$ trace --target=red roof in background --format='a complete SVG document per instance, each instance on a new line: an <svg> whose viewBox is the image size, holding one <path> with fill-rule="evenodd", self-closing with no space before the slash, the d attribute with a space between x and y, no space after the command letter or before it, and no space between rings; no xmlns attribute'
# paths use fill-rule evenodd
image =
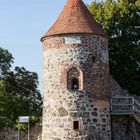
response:
<svg viewBox="0 0 140 140"><path fill-rule="evenodd" d="M56 35L68 34L79 33L88 33L92 34L106 37L107 36L104 32L101 26L95 21L93 17L90 13L85 5L82 1L83 0L68 0L68 1L60 15L56 21L53 25L48 31L41 39L42 42L43 40L43 38L46 37Z"/></svg>

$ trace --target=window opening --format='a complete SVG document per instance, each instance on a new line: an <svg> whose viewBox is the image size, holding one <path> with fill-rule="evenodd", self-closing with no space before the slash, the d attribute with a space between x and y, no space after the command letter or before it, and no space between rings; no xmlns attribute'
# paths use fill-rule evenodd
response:
<svg viewBox="0 0 140 140"><path fill-rule="evenodd" d="M74 67L70 69L67 74L67 89L71 91L73 90L74 91L78 90L82 90L83 86L83 75L81 70L75 67Z"/></svg>
<svg viewBox="0 0 140 140"><path fill-rule="evenodd" d="M92 63L94 64L96 60L95 56L93 56L92 59Z"/></svg>
<svg viewBox="0 0 140 140"><path fill-rule="evenodd" d="M71 85L71 89L74 90L78 90L79 88L79 80L75 78L73 80L72 78Z"/></svg>
<svg viewBox="0 0 140 140"><path fill-rule="evenodd" d="M73 124L73 128L74 130L78 130L79 128L79 121L74 121Z"/></svg>

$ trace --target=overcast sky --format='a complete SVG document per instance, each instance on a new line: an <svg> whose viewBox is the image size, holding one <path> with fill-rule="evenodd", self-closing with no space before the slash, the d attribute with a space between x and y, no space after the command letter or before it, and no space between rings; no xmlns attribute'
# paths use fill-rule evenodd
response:
<svg viewBox="0 0 140 140"><path fill-rule="evenodd" d="M41 89L42 81L42 45L40 41L40 39L42 36L49 28L54 22L60 13L62 9L67 1L68 0L0 0L0 47L7 49L12 53L15 60L14 61L14 66L24 66L27 70L37 72L39 76L40 86ZM86 3L84 4L89 4L93 0L82 0Z"/></svg>

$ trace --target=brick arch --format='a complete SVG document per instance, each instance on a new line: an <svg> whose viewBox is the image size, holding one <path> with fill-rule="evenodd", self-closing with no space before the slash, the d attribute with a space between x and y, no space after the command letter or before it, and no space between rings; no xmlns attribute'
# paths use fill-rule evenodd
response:
<svg viewBox="0 0 140 140"><path fill-rule="evenodd" d="M72 91L79 90L83 90L83 85L84 77L83 70L80 68L76 66L71 66L67 71L67 89L70 90L74 90ZM73 87L76 86L78 87Z"/></svg>

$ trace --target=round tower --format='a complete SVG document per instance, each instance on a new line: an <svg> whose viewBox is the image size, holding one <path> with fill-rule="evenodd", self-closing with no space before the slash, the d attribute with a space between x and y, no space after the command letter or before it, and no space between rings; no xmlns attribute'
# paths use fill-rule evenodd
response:
<svg viewBox="0 0 140 140"><path fill-rule="evenodd" d="M43 70L44 77L43 86L43 119L42 140L106 140L110 140L110 114L109 91L109 75L108 52L108 42L107 35L103 31L101 27L93 18L82 1L83 0L68 0L68 1L58 19L45 35L41 39L44 45L43 54L44 59Z"/></svg>

